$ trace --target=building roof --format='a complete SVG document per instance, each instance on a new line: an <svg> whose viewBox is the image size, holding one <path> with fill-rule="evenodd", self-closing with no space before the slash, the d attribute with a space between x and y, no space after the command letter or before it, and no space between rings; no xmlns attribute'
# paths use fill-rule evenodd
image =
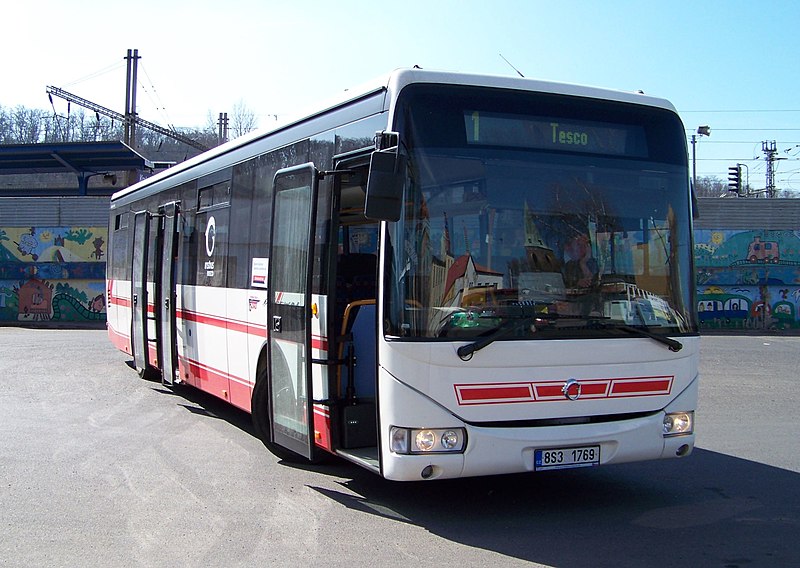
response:
<svg viewBox="0 0 800 568"><path fill-rule="evenodd" d="M45 143L41 144L0 145L0 174L20 174L73 172L77 174L100 173L138 169L152 168L153 164L124 143L117 141L112 142Z"/></svg>
<svg viewBox="0 0 800 568"><path fill-rule="evenodd" d="M699 216L694 222L694 229L722 230L729 229L756 230L760 229L769 230L800 230L800 198L778 198L766 199L744 198L698 198L698 208Z"/></svg>

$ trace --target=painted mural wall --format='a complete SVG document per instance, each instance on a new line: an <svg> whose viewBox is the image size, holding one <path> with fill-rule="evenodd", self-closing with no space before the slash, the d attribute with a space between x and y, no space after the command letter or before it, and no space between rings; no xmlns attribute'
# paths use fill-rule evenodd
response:
<svg viewBox="0 0 800 568"><path fill-rule="evenodd" d="M0 227L0 321L29 322L77 322L106 321L105 279L107 227Z"/></svg>
<svg viewBox="0 0 800 568"><path fill-rule="evenodd" d="M712 230L700 229L695 231L695 253L698 295L698 313L701 329L764 329L779 330L800 329L800 231L730 230ZM0 227L0 322L103 322L106 316L105 279L107 227Z"/></svg>
<svg viewBox="0 0 800 568"><path fill-rule="evenodd" d="M777 330L800 329L800 231L734 230L695 230L695 255L697 275L698 313L701 329L754 329Z"/></svg>

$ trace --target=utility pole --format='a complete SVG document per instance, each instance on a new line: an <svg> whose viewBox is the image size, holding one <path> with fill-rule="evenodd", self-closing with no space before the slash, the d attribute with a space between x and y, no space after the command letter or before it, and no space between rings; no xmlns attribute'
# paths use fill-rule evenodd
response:
<svg viewBox="0 0 800 568"><path fill-rule="evenodd" d="M228 113L219 113L218 126L218 144L220 145L228 141Z"/></svg>
<svg viewBox="0 0 800 568"><path fill-rule="evenodd" d="M710 136L711 128L706 125L702 126L699 126L697 130L697 134L692 134L691 138L692 150L692 179L695 189L697 185L696 166L696 145L698 137L703 136Z"/></svg>
<svg viewBox="0 0 800 568"><path fill-rule="evenodd" d="M136 148L136 101L137 81L138 61L140 57L137 49L132 50L128 49L126 58L127 64L125 116L124 133L125 143L135 150Z"/></svg>

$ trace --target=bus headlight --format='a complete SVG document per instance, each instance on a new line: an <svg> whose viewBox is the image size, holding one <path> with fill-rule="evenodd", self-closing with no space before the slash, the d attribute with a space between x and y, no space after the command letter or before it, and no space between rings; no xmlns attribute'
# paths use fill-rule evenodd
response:
<svg viewBox="0 0 800 568"><path fill-rule="evenodd" d="M424 452L429 452L433 450L436 444L436 436L434 432L430 430L419 430L415 436L415 443L414 445L417 450Z"/></svg>
<svg viewBox="0 0 800 568"><path fill-rule="evenodd" d="M395 427L390 428L390 448L392 452L400 454L458 453L463 452L466 446L466 431L462 428L436 429L414 429Z"/></svg>
<svg viewBox="0 0 800 568"><path fill-rule="evenodd" d="M666 414L663 423L663 433L664 437L668 437L682 435L690 434L693 432L694 412L690 411L691 412L679 412Z"/></svg>
<svg viewBox="0 0 800 568"><path fill-rule="evenodd" d="M442 447L447 450L452 450L459 447L463 438L464 437L454 430L448 430L442 434L440 439Z"/></svg>

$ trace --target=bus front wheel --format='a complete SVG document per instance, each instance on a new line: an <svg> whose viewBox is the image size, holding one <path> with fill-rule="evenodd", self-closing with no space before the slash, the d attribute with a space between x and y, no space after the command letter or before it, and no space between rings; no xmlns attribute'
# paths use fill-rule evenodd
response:
<svg viewBox="0 0 800 568"><path fill-rule="evenodd" d="M313 461L295 453L271 441L271 431L269 417L269 390L267 382L267 373L265 367L259 371L253 391L251 403L251 416L253 425L255 432L267 449L277 457L282 460L293 463L313 463Z"/></svg>
<svg viewBox="0 0 800 568"><path fill-rule="evenodd" d="M155 367L147 366L144 368L137 368L137 373L139 377L144 380L151 381L161 381L161 374L159 370L154 368Z"/></svg>

